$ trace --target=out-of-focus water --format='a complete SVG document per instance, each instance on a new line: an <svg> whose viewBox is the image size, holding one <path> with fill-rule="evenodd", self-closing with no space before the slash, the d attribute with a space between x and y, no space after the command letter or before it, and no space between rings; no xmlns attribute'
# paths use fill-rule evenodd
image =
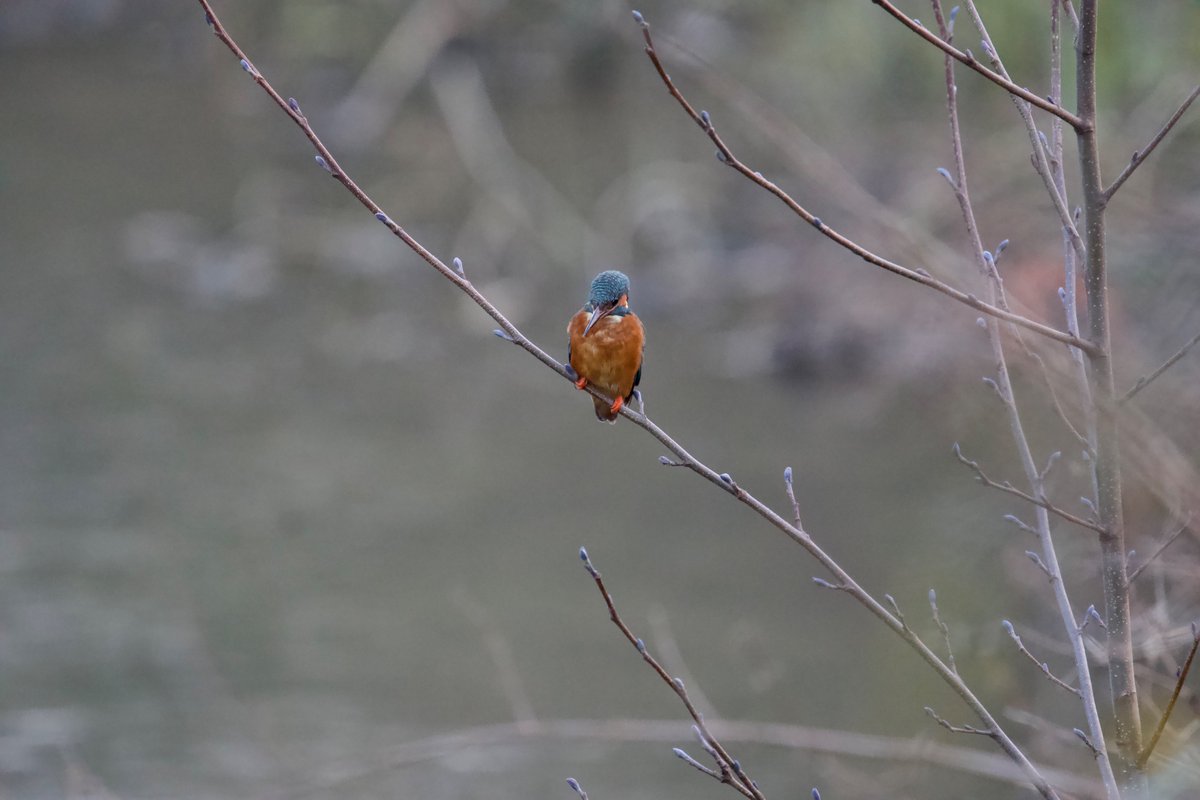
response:
<svg viewBox="0 0 1200 800"><path fill-rule="evenodd" d="M679 719L675 745L691 738L682 709L612 626L576 554L586 545L630 624L655 647L673 643L719 716L944 740L920 709L965 717L952 695L846 596L813 587L818 565L747 510L684 470L659 466L660 445L627 422L597 426L586 397L490 332L491 322L376 224L314 166L303 141L210 37L197 13L116 5L123 25L8 42L0 52L0 201L0 383L0 786L12 797L76 796L100 787L118 797L563 797L572 774L597 798L729 794L672 758L668 743L503 735L410 747L433 736L522 719ZM989 367L983 343L947 344L977 334L971 319L828 250L761 197L757 209L726 209L728 178L714 165L677 162L650 138L667 116L632 119L619 140L584 138L595 119L660 93L632 45L616 73L639 78L597 107L541 106L527 95L495 98L515 149L461 141L478 122L444 123L477 89L468 70L417 81L411 108L370 154L351 151L343 163L411 232L440 254L463 256L470 276L538 343L565 357L564 327L594 271L618 261L630 274L650 339L643 385L650 415L696 455L783 511L782 467L792 465L808 530L871 591L890 592L919 619L934 582L960 647L959 662L988 700L1058 714L1065 705L1000 646L999 618L1040 619L1038 602L1011 590L1024 546L997 518L1011 507L977 489L948 455L956 438L1006 460L1003 431L975 376ZM846 796L873 796L900 785L923 797L1010 797L1014 789L917 765L844 761L760 745L734 748L772 796L796 796L814 785L842 785ZM278 75L319 98L305 108L319 128L347 77L311 68ZM907 381L896 380L896 343L869 322L892 301L907 309ZM746 215L779 233L750 248L730 226ZM690 222L679 187L706 186L702 220ZM829 294L806 286L804 274L851 282ZM288 48L272 41L255 63L268 71ZM269 15L250 31L292 30ZM605 65L615 45L603 38L592 55ZM849 300L846 314L821 308L831 297ZM552 45L523 66L554 63ZM551 192L522 165L546 169ZM495 85L522 78L484 73Z"/></svg>

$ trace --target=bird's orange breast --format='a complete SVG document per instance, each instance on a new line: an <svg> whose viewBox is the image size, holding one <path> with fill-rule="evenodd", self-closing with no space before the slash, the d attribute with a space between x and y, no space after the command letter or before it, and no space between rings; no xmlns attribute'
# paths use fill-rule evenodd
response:
<svg viewBox="0 0 1200 800"><path fill-rule="evenodd" d="M585 338L582 334L590 315L582 310L573 317L568 326L570 342L570 365L579 375L598 388L614 397L629 399L632 394L637 374L642 364L645 336L643 325L631 311L622 316L610 315L599 320Z"/></svg>

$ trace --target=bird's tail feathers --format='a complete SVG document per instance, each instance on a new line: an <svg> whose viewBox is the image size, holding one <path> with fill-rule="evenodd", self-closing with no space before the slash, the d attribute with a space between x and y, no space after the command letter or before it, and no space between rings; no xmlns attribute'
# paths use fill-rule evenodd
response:
<svg viewBox="0 0 1200 800"><path fill-rule="evenodd" d="M597 419L602 422L606 422L610 424L615 424L616 420L619 415L619 411L615 412L610 411L610 404L606 401L593 397L595 412Z"/></svg>

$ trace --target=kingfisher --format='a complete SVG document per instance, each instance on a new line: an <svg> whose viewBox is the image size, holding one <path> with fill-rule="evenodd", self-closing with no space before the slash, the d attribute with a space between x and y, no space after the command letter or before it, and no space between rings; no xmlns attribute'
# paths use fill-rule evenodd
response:
<svg viewBox="0 0 1200 800"><path fill-rule="evenodd" d="M645 339L644 326L629 306L630 279L620 271L608 270L599 273L592 282L587 302L571 319L567 329L569 337L568 364L577 378L574 385L582 391L589 384L614 398L611 403L593 396L596 416L602 422L615 423L622 406L636 395L641 403L641 395L636 389L641 377Z"/></svg>

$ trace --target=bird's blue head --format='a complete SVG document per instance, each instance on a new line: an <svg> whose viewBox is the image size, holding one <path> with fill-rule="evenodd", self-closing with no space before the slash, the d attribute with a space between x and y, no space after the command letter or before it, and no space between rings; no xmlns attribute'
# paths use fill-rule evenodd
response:
<svg viewBox="0 0 1200 800"><path fill-rule="evenodd" d="M629 278L623 273L615 270L607 270L598 274L591 283L588 304L591 316L584 330L584 337L600 319L613 313L621 305L623 300L627 303L630 286Z"/></svg>
<svg viewBox="0 0 1200 800"><path fill-rule="evenodd" d="M623 296L628 297L630 286L629 278L623 273L615 270L606 270L598 274L592 282L590 289L589 302L593 307L612 306L617 304Z"/></svg>

